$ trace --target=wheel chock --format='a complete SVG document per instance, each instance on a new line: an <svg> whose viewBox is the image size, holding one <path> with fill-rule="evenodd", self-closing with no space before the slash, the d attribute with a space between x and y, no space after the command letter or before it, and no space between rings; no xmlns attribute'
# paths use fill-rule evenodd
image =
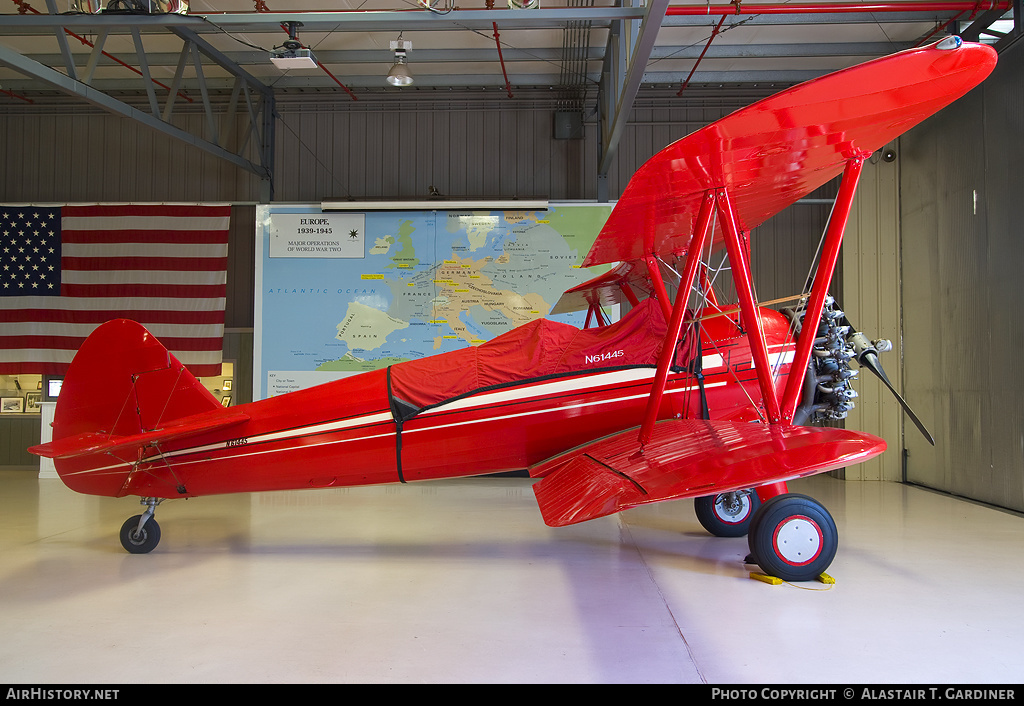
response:
<svg viewBox="0 0 1024 706"><path fill-rule="evenodd" d="M777 585L783 583L783 580L777 577L755 572L749 572L749 578L773 585ZM821 583L829 585L834 585L836 582L834 578L826 573L822 573L815 579Z"/></svg>

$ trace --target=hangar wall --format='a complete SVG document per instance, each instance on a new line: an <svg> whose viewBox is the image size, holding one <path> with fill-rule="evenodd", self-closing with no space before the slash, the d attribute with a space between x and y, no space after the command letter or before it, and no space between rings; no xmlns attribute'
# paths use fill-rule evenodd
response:
<svg viewBox="0 0 1024 706"><path fill-rule="evenodd" d="M899 186L900 168L898 144L893 144L898 159L888 162L878 152L865 162L844 239L842 255L843 284L833 289L839 306L854 326L872 340L883 339L891 341L894 349L878 357L895 389L902 389L901 295L899 244ZM902 433L919 433L907 419L905 431L902 409L881 382L870 372L861 369L855 388L859 396L845 423L847 427L872 433L886 440L889 445L885 453L866 462L846 468L843 474L846 479L898 481L902 479Z"/></svg>
<svg viewBox="0 0 1024 706"><path fill-rule="evenodd" d="M332 198L377 199L428 198L431 185L445 198L514 198L543 197L553 200L592 200L598 197L596 124L586 121L583 139L555 139L553 126L556 103L548 96L516 95L515 99L463 95L440 98L430 91L424 96L409 93L401 103L380 99L340 100L330 96L283 96L277 105L275 201L315 202ZM261 189L258 177L138 124L85 107L0 105L0 154L4 154L7 177L0 181L0 203L126 201L229 201L235 204L231 224L224 358L235 362L239 385L251 384L255 204ZM615 199L636 169L663 146L770 92L764 89L725 98L696 91L681 99L673 92L641 93L620 142L607 181L608 198ZM763 226L751 241L759 299L766 300L798 293L829 212L827 205L798 205ZM0 419L0 438L12 441L0 446L0 466L34 464L18 439L37 437L39 420ZM182 124L206 119L183 108L175 119ZM236 389L236 402L247 401L247 389Z"/></svg>
<svg viewBox="0 0 1024 706"><path fill-rule="evenodd" d="M1024 94L1021 77L1024 72L1024 43L1019 42L1002 53L994 74L980 87L901 139L901 218L902 224L905 392L909 402L917 408L936 436L935 448L907 431L907 481L1019 511L1024 511L1024 411L1020 402L1024 386L1017 372L1024 338L1024 323L1018 314L1024 301L1021 266L1024 261L1024 244L1020 232L1020 200L1024 190Z"/></svg>
<svg viewBox="0 0 1024 706"><path fill-rule="evenodd" d="M5 175L0 181L0 200L6 203L47 202L102 202L121 201L150 202L182 201L189 202L243 202L257 200L259 192L258 178L234 165L126 118L115 117L88 106L66 105L12 105L0 105L0 153L4 159ZM174 124L192 133L203 134L206 119L202 111L183 107L175 113ZM244 125L240 120L238 133Z"/></svg>

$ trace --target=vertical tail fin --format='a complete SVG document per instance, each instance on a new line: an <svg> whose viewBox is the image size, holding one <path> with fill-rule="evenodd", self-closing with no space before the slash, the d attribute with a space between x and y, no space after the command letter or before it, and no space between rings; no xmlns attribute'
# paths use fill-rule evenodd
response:
<svg viewBox="0 0 1024 706"><path fill-rule="evenodd" d="M243 421L247 416L225 410L213 395L144 327L133 321L121 319L108 322L97 328L81 346L66 375L56 407L53 425L53 442L29 448L32 453L53 458L58 474L71 489L90 494L113 496L123 495L129 475L144 453L158 442Z"/></svg>

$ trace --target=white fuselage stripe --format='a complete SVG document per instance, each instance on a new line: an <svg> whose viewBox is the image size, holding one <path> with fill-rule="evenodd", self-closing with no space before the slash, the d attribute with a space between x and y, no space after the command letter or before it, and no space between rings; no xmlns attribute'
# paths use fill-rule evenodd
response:
<svg viewBox="0 0 1024 706"><path fill-rule="evenodd" d="M425 411L414 419L430 420L430 416L512 402L523 401L543 396L586 391L597 387L635 383L653 379L656 373L654 368L643 367L613 371L580 377L535 383L464 397ZM302 438L362 426L393 422L391 412L377 412L367 415L245 437L245 443L237 445L230 440L168 452L148 458L147 463L200 453L236 449L235 457L253 456L292 450L295 446L271 449L257 447L268 442ZM563 410L580 409L649 397L649 390L635 394L565 405L558 404L535 410L494 415L448 423L441 423L410 429L403 429L403 433L421 432L552 413ZM302 447L337 444L395 435L394 430L383 433L345 439L333 439L311 444L307 443ZM100 474L123 470L127 462L78 472L84 474ZM721 367L723 362L720 355L704 356L703 363ZM678 394L697 389L697 384L673 390L666 390L666 394ZM705 383L705 389L726 386L727 382ZM202 462L207 459L195 459L187 463Z"/></svg>
<svg viewBox="0 0 1024 706"><path fill-rule="evenodd" d="M403 429L403 434L441 429L503 420L527 416L540 415L556 411L585 408L594 406L650 397L649 391L637 394L620 397L568 405L561 405L549 408L467 420L445 424L438 424L416 429ZM695 386L673 390L666 390L665 394L673 394L689 392L697 387ZM705 389L715 387L723 386L727 383L723 381L704 385Z"/></svg>

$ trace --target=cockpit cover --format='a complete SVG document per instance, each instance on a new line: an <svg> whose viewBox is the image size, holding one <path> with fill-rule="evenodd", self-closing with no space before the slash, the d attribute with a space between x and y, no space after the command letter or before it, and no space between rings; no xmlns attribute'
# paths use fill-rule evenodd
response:
<svg viewBox="0 0 1024 706"><path fill-rule="evenodd" d="M391 396L413 413L483 389L553 375L619 367L656 365L666 331L666 323L656 299L645 299L614 325L581 330L569 325L542 318L512 330L481 345L423 359L392 365L389 370Z"/></svg>

